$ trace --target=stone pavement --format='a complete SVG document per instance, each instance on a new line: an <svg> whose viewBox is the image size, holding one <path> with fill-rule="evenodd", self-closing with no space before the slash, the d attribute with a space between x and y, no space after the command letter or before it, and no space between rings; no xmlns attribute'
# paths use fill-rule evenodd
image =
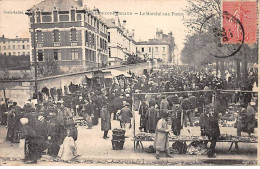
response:
<svg viewBox="0 0 260 169"><path fill-rule="evenodd" d="M134 151L134 144L131 140L133 136L133 129L129 134L129 138L126 138L123 150L112 150L112 145L111 141L112 137L112 131L109 131L109 139L103 139L103 133L100 126L100 120L99 124L90 129L85 126L78 126L78 140L76 141L79 157L71 164L78 165L84 164L89 165L95 164L100 165L111 164L120 165L158 165L229 165L233 164L242 165L256 165L257 153L257 144L239 144L240 152L239 154L228 154L227 151L231 143L217 143L216 149L217 153L217 157L213 159L209 158L205 155L187 155L175 154L173 158L167 158L162 154L160 160L156 160L154 154L152 154L140 151ZM2 165L24 165L19 158L18 148L19 144L5 141L6 134L6 130L5 126L0 126L0 158L4 161ZM70 165L63 162L60 162L45 154L39 161L39 165ZM199 135L200 131L199 127L188 127L183 129L182 135L187 135L188 128L193 135ZM235 135L237 129L231 128L227 128L221 127L221 135L226 133ZM112 128L119 128L119 122L115 120L112 120ZM153 144L153 142L143 142L145 148Z"/></svg>

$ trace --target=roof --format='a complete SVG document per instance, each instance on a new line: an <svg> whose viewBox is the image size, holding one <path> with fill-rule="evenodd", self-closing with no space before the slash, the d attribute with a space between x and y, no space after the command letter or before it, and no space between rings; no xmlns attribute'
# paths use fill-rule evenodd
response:
<svg viewBox="0 0 260 169"><path fill-rule="evenodd" d="M121 30L122 29L118 27L120 26L116 26L113 22L114 22L114 19L108 19L104 18L103 17L104 21L108 27L109 28L117 28Z"/></svg>
<svg viewBox="0 0 260 169"><path fill-rule="evenodd" d="M11 38L0 37L0 42L14 41L29 41L29 38L15 38L11 39Z"/></svg>
<svg viewBox="0 0 260 169"><path fill-rule="evenodd" d="M168 43L160 41L161 40L155 39L149 39L148 41L144 41L136 42L136 45L170 45Z"/></svg>
<svg viewBox="0 0 260 169"><path fill-rule="evenodd" d="M43 0L43 1L35 5L31 8L29 9L32 10L37 10L35 9L40 8L38 9L45 12L49 12L53 11L54 7L58 8L57 9L57 10L64 11L68 11L72 6L77 9L83 9L83 7L79 5L79 3L73 0Z"/></svg>

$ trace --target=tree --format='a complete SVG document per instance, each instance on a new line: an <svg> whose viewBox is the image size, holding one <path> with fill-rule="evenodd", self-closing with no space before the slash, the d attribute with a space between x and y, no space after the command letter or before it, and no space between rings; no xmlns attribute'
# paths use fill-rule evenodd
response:
<svg viewBox="0 0 260 169"><path fill-rule="evenodd" d="M60 67L57 62L53 59L49 60L48 61L43 63L43 64L38 65L38 75L41 76L45 77L47 76L51 76L58 75L63 73Z"/></svg>
<svg viewBox="0 0 260 169"><path fill-rule="evenodd" d="M233 56L228 58L222 59L217 59L211 54L216 54L224 56L227 56L233 52L240 44L229 44L220 42L221 36L218 40L215 36L214 30L218 29L222 29L221 24L221 20L223 16L221 9L221 0L188 0L188 5L184 11L188 16L184 22L189 29L189 34L186 40L185 47L183 48L181 60L185 63L191 63L200 65L204 62L209 62L215 59L217 66L220 61L220 67L221 77L224 78L224 62L231 61L236 61L237 65L237 79L240 79L240 62L243 61L243 79L244 83L246 82L247 70L247 61L257 62L257 58L258 44L254 45L243 44L240 50Z"/></svg>

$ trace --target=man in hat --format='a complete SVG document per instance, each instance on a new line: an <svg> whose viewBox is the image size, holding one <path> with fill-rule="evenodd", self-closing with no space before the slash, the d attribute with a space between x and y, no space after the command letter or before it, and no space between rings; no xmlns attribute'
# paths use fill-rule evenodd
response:
<svg viewBox="0 0 260 169"><path fill-rule="evenodd" d="M110 138L107 136L108 132L111 128L111 118L110 113L107 109L107 104L108 103L104 102L100 112L101 120L101 131L105 131L104 132L103 138L106 139Z"/></svg>
<svg viewBox="0 0 260 169"><path fill-rule="evenodd" d="M36 141L37 141L37 152L38 150L40 155L46 148L45 142L47 139L47 125L45 121L45 118L44 117L40 115L37 120L35 124L35 131L39 137L38 137Z"/></svg>
<svg viewBox="0 0 260 169"><path fill-rule="evenodd" d="M168 125L166 119L167 121L168 115L168 113L163 111L161 119L158 122L156 126L155 136L154 143L154 147L156 151L156 159L159 159L160 157L160 152L165 151L166 153L166 157L174 157L170 155L169 146L169 136L170 129L168 129Z"/></svg>
<svg viewBox="0 0 260 169"><path fill-rule="evenodd" d="M191 108L191 102L187 97L185 98L181 101L181 106L183 110L183 114L184 124L186 128L187 126L187 117L189 120L191 128L192 126L193 128L193 124L190 110Z"/></svg>
<svg viewBox="0 0 260 169"><path fill-rule="evenodd" d="M25 163L37 163L37 161L40 157L39 151L37 151L37 145L36 138L37 140L37 135L34 129L29 125L28 124L29 120L26 118L21 118L20 121L22 125L21 134L21 138L24 139L25 139L25 152L28 152L26 153L25 154L25 160L24 158Z"/></svg>
<svg viewBox="0 0 260 169"><path fill-rule="evenodd" d="M83 108L83 116L85 119L88 125L88 129L91 129L93 125L92 122L92 117L94 113L93 107L91 105L88 101L89 100L85 100L86 103Z"/></svg>
<svg viewBox="0 0 260 169"><path fill-rule="evenodd" d="M121 117L121 121L120 119L121 123L123 129L124 128L126 131L127 133L127 130L131 128L131 119L133 116L130 108L130 104L128 103L125 104L125 105L121 110L119 114Z"/></svg>
<svg viewBox="0 0 260 169"><path fill-rule="evenodd" d="M163 97L162 95L162 99L160 103L160 114L163 114L164 112L168 112L169 107L169 103L164 95Z"/></svg>
<svg viewBox="0 0 260 169"><path fill-rule="evenodd" d="M146 103L144 99L143 99L140 106L139 110L140 120L140 126L139 128L141 132L143 128L144 130L144 132L146 132L146 128L147 122L146 116L145 116L148 109L148 105Z"/></svg>
<svg viewBox="0 0 260 169"><path fill-rule="evenodd" d="M218 114L213 112L211 109L208 111L206 111L207 114L205 118L206 123L205 128L206 126L205 133L208 137L211 143L208 151L207 154L209 158L214 158L216 157L215 148L217 140L220 135L220 131L218 123Z"/></svg>

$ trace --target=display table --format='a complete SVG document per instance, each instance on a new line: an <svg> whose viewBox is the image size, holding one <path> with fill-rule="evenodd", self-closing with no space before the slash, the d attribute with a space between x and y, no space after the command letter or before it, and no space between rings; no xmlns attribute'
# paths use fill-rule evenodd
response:
<svg viewBox="0 0 260 169"><path fill-rule="evenodd" d="M257 139L252 140L236 139L237 140L233 139L234 140L230 139L231 140L217 140L217 142L230 142L231 144L228 150L229 153L234 143L258 143ZM134 141L134 150L136 150L140 148L143 150L144 150L144 148L142 142L152 142L155 140L153 139L145 139L133 138L132 141ZM184 142L201 141L207 141L211 142L210 141L209 139L186 139L182 138L172 139L170 137L169 142L174 142L179 141ZM241 138L243 138L242 136Z"/></svg>

